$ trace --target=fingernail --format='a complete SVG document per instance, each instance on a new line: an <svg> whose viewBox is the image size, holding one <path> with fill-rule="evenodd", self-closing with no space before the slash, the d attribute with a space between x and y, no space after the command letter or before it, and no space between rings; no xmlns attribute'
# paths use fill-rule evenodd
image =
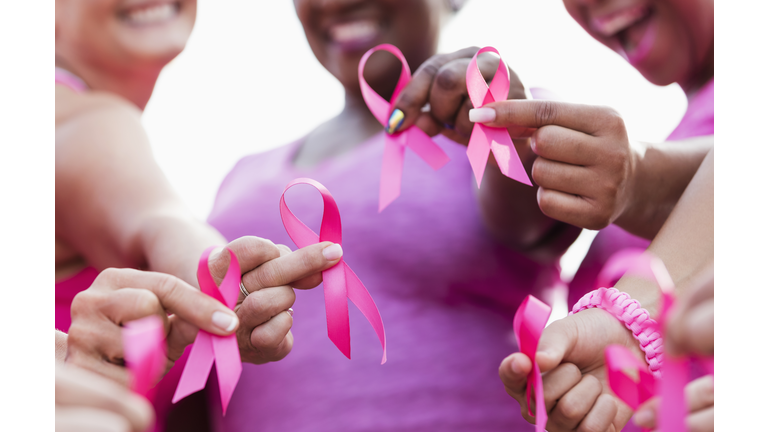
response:
<svg viewBox="0 0 768 432"><path fill-rule="evenodd" d="M233 330L237 325L238 321L236 317L230 314L219 311L213 312L212 320L213 324L223 330L228 332Z"/></svg>
<svg viewBox="0 0 768 432"><path fill-rule="evenodd" d="M653 410L649 409L642 409L636 413L633 417L633 422L638 426L647 426L653 423L655 415L654 416Z"/></svg>
<svg viewBox="0 0 768 432"><path fill-rule="evenodd" d="M342 257L343 251L341 245L337 244L333 244L333 245L326 247L322 252L325 258L329 261L333 261L338 259Z"/></svg>
<svg viewBox="0 0 768 432"><path fill-rule="evenodd" d="M292 308L288 308L286 312L287 312L292 318L294 314L294 310Z"/></svg>
<svg viewBox="0 0 768 432"><path fill-rule="evenodd" d="M396 132L403 123L404 119L404 113L399 109L395 109L391 114L390 118L389 118L387 127L386 132L391 135Z"/></svg>
<svg viewBox="0 0 768 432"><path fill-rule="evenodd" d="M496 111L491 108L478 108L469 110L469 118L470 122L481 123L491 122L495 120L496 116Z"/></svg>

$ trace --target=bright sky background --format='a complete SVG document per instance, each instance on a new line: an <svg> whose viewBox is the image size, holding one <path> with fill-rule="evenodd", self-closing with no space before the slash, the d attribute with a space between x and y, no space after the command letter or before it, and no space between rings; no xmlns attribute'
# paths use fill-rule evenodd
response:
<svg viewBox="0 0 768 432"><path fill-rule="evenodd" d="M199 0L197 24L186 50L165 69L144 115L144 122L158 160L173 185L198 217L207 218L221 180L242 156L267 150L298 139L343 108L343 88L315 59L305 39L291 1L229 0L225 2ZM496 47L509 66L516 71L526 86L547 87L567 101L612 106L623 115L631 138L642 141L663 141L681 119L686 106L685 96L678 86L658 87L649 83L623 59L591 38L566 12L560 0L471 0L443 30L439 52L451 52L471 45ZM586 233L563 260L564 273L573 274L595 233Z"/></svg>

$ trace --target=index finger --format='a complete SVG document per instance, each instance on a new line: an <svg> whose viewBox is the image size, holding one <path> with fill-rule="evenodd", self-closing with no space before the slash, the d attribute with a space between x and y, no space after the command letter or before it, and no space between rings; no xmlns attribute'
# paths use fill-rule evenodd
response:
<svg viewBox="0 0 768 432"><path fill-rule="evenodd" d="M235 313L223 304L176 277L162 273L142 271L130 269L121 269L101 272L108 281L115 289L126 288L135 288L146 289L155 295L164 309L199 328L218 335L228 335L235 331L239 322Z"/></svg>
<svg viewBox="0 0 768 432"><path fill-rule="evenodd" d="M525 354L517 352L511 355L503 360L499 368L499 375L508 393L516 399L524 395L527 382L527 376L532 367L531 360Z"/></svg>
<svg viewBox="0 0 768 432"><path fill-rule="evenodd" d="M264 288L291 285L298 281L319 273L337 264L341 257L343 252L340 245L328 241L307 246L269 261L243 275L242 282L245 289L250 293ZM317 284L321 281L318 277Z"/></svg>
<svg viewBox="0 0 768 432"><path fill-rule="evenodd" d="M470 47L449 54L433 56L422 64L413 75L412 79L403 89L394 101L393 109L390 115L388 124L384 129L391 134L403 130L413 125L419 116L422 108L429 100L432 83L440 69L446 64L454 60L462 58L472 58L479 49L478 47Z"/></svg>
<svg viewBox="0 0 768 432"><path fill-rule="evenodd" d="M493 102L485 105L481 108L470 111L470 121L479 122L487 126L503 128L515 127L520 128L538 128L548 125L556 125L593 135L597 135L602 129L612 126L611 122L622 119L614 110L606 107L568 103L546 100L506 100Z"/></svg>

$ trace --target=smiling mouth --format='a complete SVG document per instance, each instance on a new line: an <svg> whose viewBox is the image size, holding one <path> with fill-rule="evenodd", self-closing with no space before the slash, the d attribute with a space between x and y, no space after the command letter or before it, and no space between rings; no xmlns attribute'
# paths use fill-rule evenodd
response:
<svg viewBox="0 0 768 432"><path fill-rule="evenodd" d="M146 26L160 24L167 22L178 16L180 9L180 4L177 2L165 2L163 3L153 3L129 8L120 12L119 16L121 20L131 25L140 26Z"/></svg>
<svg viewBox="0 0 768 432"><path fill-rule="evenodd" d="M627 50L629 42L629 29L645 22L652 14L652 9L648 6L643 5L625 9L602 17L591 19L591 26L594 31L601 36L607 38L617 38L623 47Z"/></svg>
<svg viewBox="0 0 768 432"><path fill-rule="evenodd" d="M329 38L333 42L341 45L350 46L360 45L368 43L374 40L378 35L380 28L379 24L375 21L366 19L335 24L330 27L328 31Z"/></svg>

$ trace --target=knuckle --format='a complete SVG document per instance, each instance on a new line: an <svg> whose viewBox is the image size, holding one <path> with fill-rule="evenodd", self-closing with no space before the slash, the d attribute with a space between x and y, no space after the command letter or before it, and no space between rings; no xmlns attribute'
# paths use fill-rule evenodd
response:
<svg viewBox="0 0 768 432"><path fill-rule="evenodd" d="M570 398L564 397L557 405L557 411L559 412L561 417L571 422L579 420L583 414L582 410L582 406L578 403Z"/></svg>
<svg viewBox="0 0 768 432"><path fill-rule="evenodd" d="M538 104L534 112L534 117L537 124L544 125L551 124L555 121L557 113L556 105L551 101L543 101L539 104Z"/></svg>
<svg viewBox="0 0 768 432"><path fill-rule="evenodd" d="M417 73L424 74L433 77L438 73L442 64L442 56L434 56L425 62L418 68Z"/></svg>
<svg viewBox="0 0 768 432"><path fill-rule="evenodd" d="M463 75L449 64L439 70L436 76L435 82L438 87L444 90L455 90L463 87Z"/></svg>
<svg viewBox="0 0 768 432"><path fill-rule="evenodd" d="M115 268L107 268L100 272L95 281L96 282L106 283L117 280L118 278L122 276L122 270Z"/></svg>

